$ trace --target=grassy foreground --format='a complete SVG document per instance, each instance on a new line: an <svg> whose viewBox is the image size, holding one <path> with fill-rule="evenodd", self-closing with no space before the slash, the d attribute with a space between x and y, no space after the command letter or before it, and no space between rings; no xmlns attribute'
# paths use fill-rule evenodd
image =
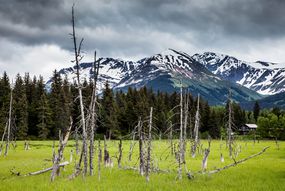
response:
<svg viewBox="0 0 285 191"><path fill-rule="evenodd" d="M239 141L238 143L241 147L241 151L236 160L239 160L248 156L260 152L266 145L271 147L261 155L236 166L215 174L210 175L206 174L195 174L195 179L189 180L183 173L183 181L176 180L177 175L176 170L177 165L168 148L170 144L166 141L153 141L153 151L154 165L156 165L161 169L169 169L174 171L170 173L151 174L149 183L135 171L118 169L116 158L113 158L114 164L113 168L102 168L100 181L98 181L97 172L97 149L95 159L95 175L84 178L80 176L73 180L68 180L68 176L72 174L76 157L74 153L72 164L67 166L56 179L52 184L49 180L50 172L39 175L27 177L12 175L10 171L12 168L23 175L27 173L37 171L51 166L52 146L52 141L31 141L30 144L31 149L27 151L24 150L24 143L19 141L16 150L11 149L7 157L0 156L0 191L9 190L9 191L16 190L26 191L35 190L39 191L42 190L101 190L208 190L262 190L266 191L273 190L285 191L285 142L280 142L280 149L279 151L273 141L261 141L255 144L251 141ZM208 170L222 167L233 162L228 156L228 151L223 143L222 152L225 157L225 163L220 162L220 141L212 141L211 150L208 161ZM123 141L123 153L122 166L137 166L138 162L138 144L135 145L134 151L131 162L128 161L128 154L130 145L130 141ZM199 155L194 158L190 157L189 148L186 155L188 171L196 172L201 170L201 163L203 156ZM116 156L118 149L118 141L109 141L108 148L112 157ZM69 142L65 152L65 160L70 160L70 152L73 148L74 142ZM203 141L204 147L207 145L207 141Z"/></svg>

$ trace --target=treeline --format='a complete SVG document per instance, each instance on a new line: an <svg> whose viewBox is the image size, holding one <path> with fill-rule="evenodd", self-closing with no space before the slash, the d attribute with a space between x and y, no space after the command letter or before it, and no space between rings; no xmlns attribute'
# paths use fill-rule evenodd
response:
<svg viewBox="0 0 285 191"><path fill-rule="evenodd" d="M58 131L64 132L69 125L70 116L72 117L75 125L79 125L79 101L77 98L77 93L76 84L70 84L66 78L62 79L58 73L54 71L50 90L46 90L44 81L42 77L35 77L31 78L28 73L23 76L17 75L14 83L12 92L13 96L13 108L12 112L13 119L12 130L13 136L17 139L54 139L58 137ZM130 138L130 134L138 122L139 117L143 120L147 118L151 106L153 107L155 133L158 137L167 138L168 134L167 130L172 124L173 128L173 133L178 132L180 120L180 110L178 106L180 101L180 94L175 92L171 94L153 91L144 87L139 90L129 88L127 92L113 92L107 82L103 91L98 97L98 105L96 131L97 136L104 135L113 138ZM240 126L246 123L256 123L257 120L260 127L258 132L261 137L268 138L276 137L276 132L270 124L274 122L278 127L278 138L285 138L282 134L285 126L285 115L280 109L276 119L274 111L262 111L260 115L259 108L255 106L255 112L244 111L238 104L232 103L234 129L237 131ZM210 107L206 100L200 99L200 121L201 125L200 130L202 138L207 138L209 134L213 138L220 138L221 135L225 135L228 116L228 104L223 107ZM11 90L11 82L5 72L0 79L0 133L3 133L8 116ZM191 136L191 130L194 126L194 119L197 106L197 98L185 92L183 98L189 97L189 126L187 134ZM88 115L88 107L91 99L92 89L92 85L85 80L84 85L83 93L85 108Z"/></svg>

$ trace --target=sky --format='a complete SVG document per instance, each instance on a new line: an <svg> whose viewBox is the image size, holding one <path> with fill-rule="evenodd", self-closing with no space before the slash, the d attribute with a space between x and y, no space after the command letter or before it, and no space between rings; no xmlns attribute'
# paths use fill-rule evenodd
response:
<svg viewBox="0 0 285 191"><path fill-rule="evenodd" d="M255 61L259 60L280 63L285 63L285 0L166 0L0 0L0 68L1 76L5 70L12 78L18 73L23 74L28 71L32 75L43 75L46 80L51 76L53 70L72 66L73 54L73 45L69 34L72 32L71 19L71 6L75 3L76 30L78 39L84 38L82 50L84 57L82 62L93 62L93 52L96 50L99 57L111 57L135 61L139 59L157 54L171 48L191 54L200 53L211 51L230 55L246 61Z"/></svg>

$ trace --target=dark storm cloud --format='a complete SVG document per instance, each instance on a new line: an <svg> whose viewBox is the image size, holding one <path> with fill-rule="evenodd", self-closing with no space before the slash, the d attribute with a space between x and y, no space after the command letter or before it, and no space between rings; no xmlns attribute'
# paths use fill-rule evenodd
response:
<svg viewBox="0 0 285 191"><path fill-rule="evenodd" d="M274 39L284 37L285 31L285 19L284 15L285 7L285 1L281 0L218 0L214 1L210 0L99 0L95 1L91 0L79 0L74 2L76 3L76 10L78 33L86 38L85 47L88 51L96 46L103 52L110 55L114 52L121 48L124 54L131 54L148 53L163 47L158 44L168 40L172 43L167 47L172 47L174 40L187 41L194 46L200 47L205 49L213 44L217 46L226 47L232 39L241 39L245 42L257 41L261 39ZM65 49L70 49L71 46L68 35L70 31L70 12L73 1L69 0L1 0L0 13L0 38L3 38L28 45L43 44L53 43ZM163 45L168 46L165 42Z"/></svg>

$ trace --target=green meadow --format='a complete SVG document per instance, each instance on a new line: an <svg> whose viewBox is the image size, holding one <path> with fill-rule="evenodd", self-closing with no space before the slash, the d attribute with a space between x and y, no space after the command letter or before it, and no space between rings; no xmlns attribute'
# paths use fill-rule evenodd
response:
<svg viewBox="0 0 285 191"><path fill-rule="evenodd" d="M95 175L91 176L82 177L82 175L72 180L68 178L74 169L75 163L78 158L74 151L71 164L62 169L60 175L54 182L50 182L50 176L51 172L33 176L24 176L25 174L47 168L52 166L52 141L30 141L30 150L24 150L24 142L18 142L15 149L11 148L7 157L0 156L0 191L10 190L29 191L34 190L38 191L43 190L57 190L61 191L66 190L140 190L190 190L244 190L285 191L285 142L279 142L280 148L278 149L274 141L260 141L259 143L251 141L239 141L235 144L239 145L241 152L235 157L237 161L259 152L265 147L270 146L264 153L235 166L215 174L200 173L203 156L202 152L193 159L190 153L190 144L187 145L186 158L187 169L194 175L194 179L188 179L184 170L182 181L177 179L177 163L174 156L170 154L169 142L165 140L158 141L152 141L152 164L156 167L162 170L167 170L170 172L158 173L153 172L150 176L150 182L146 182L145 177L140 176L138 172L134 170L128 170L127 167L138 167L138 143L136 143L133 152L131 162L128 158L130 145L130 141L123 141L123 148L122 169L118 168L116 155L118 157L118 141L107 141L108 149L114 163L114 168L109 168L101 167L101 178L99 181L97 171L98 151L97 144L94 160ZM213 170L224 166L233 163L233 160L228 157L225 141L220 148L221 142L217 140L212 141L210 154L208 160L208 170ZM70 141L65 149L63 161L70 161L71 150L74 150L74 142ZM208 147L207 141L203 139L202 143L204 148ZM222 163L219 156L222 151L225 161ZM20 173L20 177L10 172L11 171Z"/></svg>

